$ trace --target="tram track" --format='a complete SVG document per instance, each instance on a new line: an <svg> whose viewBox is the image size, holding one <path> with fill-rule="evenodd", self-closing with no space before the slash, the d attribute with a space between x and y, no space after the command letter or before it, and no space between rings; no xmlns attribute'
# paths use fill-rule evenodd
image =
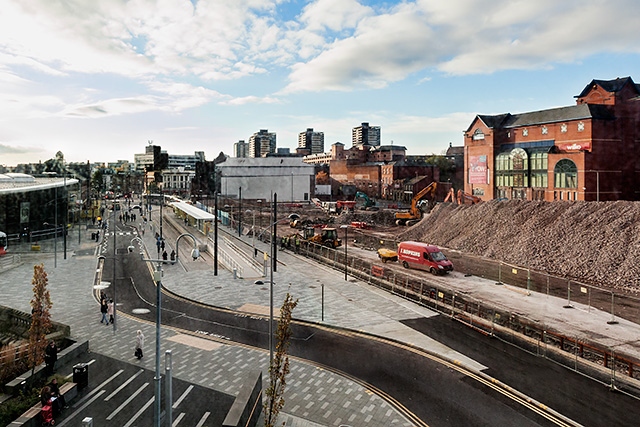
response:
<svg viewBox="0 0 640 427"><path fill-rule="evenodd" d="M294 320L292 325L332 334L369 340L415 354L456 372L480 385L496 392L527 410L547 420L551 425L564 426L581 426L578 423L565 417L543 404L521 393L496 379L471 369L458 362L407 344L364 332L299 320ZM269 317L259 313L251 313L213 306L181 296L163 288L163 311L179 314L181 318L193 324L197 322L205 322L210 328L186 328L170 324L167 318L162 326L177 332L224 344L234 344L248 349L266 352L265 348L234 339L223 334L201 334L201 329L217 328L217 327L232 328L264 336L264 331L257 329L239 328L228 322L213 322L187 313L187 310L177 310L165 307L171 301L213 312L222 313L235 318L244 317L266 322ZM290 358L339 375L361 386L370 393L374 394L382 399L416 427L429 427L427 423L392 395L374 384L333 366L312 359L291 354ZM131 314L120 311L120 315L152 325L156 323L149 317ZM296 340L307 340L311 337L307 334L304 338L295 336ZM145 302L155 308L151 298L146 298ZM148 264L149 277L153 275L153 268ZM138 297L145 300L140 292L136 289ZM306 262L312 262L304 257L297 257ZM135 289L136 285L132 280L132 284Z"/></svg>

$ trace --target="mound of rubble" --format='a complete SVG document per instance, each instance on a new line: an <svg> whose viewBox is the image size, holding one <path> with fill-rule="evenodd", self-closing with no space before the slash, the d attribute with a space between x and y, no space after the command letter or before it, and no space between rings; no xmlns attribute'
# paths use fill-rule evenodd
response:
<svg viewBox="0 0 640 427"><path fill-rule="evenodd" d="M547 202L525 201L492 201L474 205L440 204L418 224L398 235L399 240L417 240L550 273L605 287L636 292L640 291L640 203L624 201L612 202Z"/></svg>

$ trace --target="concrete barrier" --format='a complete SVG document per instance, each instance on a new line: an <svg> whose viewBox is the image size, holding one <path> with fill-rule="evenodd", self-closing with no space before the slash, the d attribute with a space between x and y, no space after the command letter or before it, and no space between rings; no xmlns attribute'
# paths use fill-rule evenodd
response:
<svg viewBox="0 0 640 427"><path fill-rule="evenodd" d="M258 419L262 411L262 371L250 371L247 375L239 392L222 424L223 427L256 427Z"/></svg>
<svg viewBox="0 0 640 427"><path fill-rule="evenodd" d="M83 353L87 352L89 348L89 341L85 341L80 343L74 343L58 353L58 359L56 363L59 365L63 365ZM16 397L26 385L31 382L31 369L13 380L5 384L5 393ZM47 377L48 373L45 364L39 364L33 371L34 380L41 380Z"/></svg>

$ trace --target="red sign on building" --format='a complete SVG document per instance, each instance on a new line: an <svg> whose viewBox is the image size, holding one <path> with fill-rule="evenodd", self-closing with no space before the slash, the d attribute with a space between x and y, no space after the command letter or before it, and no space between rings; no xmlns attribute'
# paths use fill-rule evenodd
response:
<svg viewBox="0 0 640 427"><path fill-rule="evenodd" d="M477 156L469 156L469 184L487 184L487 155L481 155Z"/></svg>

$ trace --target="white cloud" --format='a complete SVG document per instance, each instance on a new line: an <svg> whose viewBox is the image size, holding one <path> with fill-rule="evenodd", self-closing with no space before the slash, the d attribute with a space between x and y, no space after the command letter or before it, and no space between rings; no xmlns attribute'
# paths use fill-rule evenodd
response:
<svg viewBox="0 0 640 427"><path fill-rule="evenodd" d="M142 96L136 97L106 100L90 104L70 106L65 109L61 114L66 117L100 118L110 116L137 113L164 109L156 97Z"/></svg>
<svg viewBox="0 0 640 427"><path fill-rule="evenodd" d="M244 97L240 97L220 102L221 105L237 105L235 106L250 104L278 104L283 102L277 98L271 97L246 96Z"/></svg>
<svg viewBox="0 0 640 427"><path fill-rule="evenodd" d="M328 29L332 31L339 32L345 29L355 28L356 24L365 17L373 15L374 11L370 8L362 5L356 0L318 0L308 4L303 10L299 20L305 25L307 30L312 31L321 31Z"/></svg>
<svg viewBox="0 0 640 427"><path fill-rule="evenodd" d="M559 2L550 0L532 1L493 0L489 1L467 0L423 0L403 3L385 13L361 19L358 23L354 34L335 41L310 60L292 65L289 83L281 93L308 91L343 90L383 87L392 82L401 80L416 72L438 69L446 73L459 75L494 72L499 70L549 67L556 63L577 61L587 56L608 50L640 52L640 38L635 29L635 17L640 14L640 3L630 0L617 0L615 8L625 13L612 13L612 2L600 0L589 2L570 0Z"/></svg>

